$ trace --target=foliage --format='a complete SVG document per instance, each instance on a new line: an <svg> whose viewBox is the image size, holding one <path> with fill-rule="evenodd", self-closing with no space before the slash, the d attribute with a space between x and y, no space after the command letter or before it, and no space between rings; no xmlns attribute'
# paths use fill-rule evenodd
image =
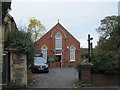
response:
<svg viewBox="0 0 120 90"><path fill-rule="evenodd" d="M8 31L5 36L4 45L4 49L10 51L8 50L13 49L17 51L17 53L23 52L23 51L27 53L27 57L28 63L33 60L34 50L34 44L32 40L31 39L31 33L27 32L25 32L25 28L17 28L20 30L18 30L14 28L13 29Z"/></svg>
<svg viewBox="0 0 120 90"><path fill-rule="evenodd" d="M101 36L105 38L109 37L111 33L111 32L116 28L114 27L118 25L118 21L119 15L118 17L116 16L109 16L105 17L102 21L101 19L101 26L96 30L99 32Z"/></svg>
<svg viewBox="0 0 120 90"><path fill-rule="evenodd" d="M93 62L93 66L92 71L96 73L109 73L107 74L111 73L110 74L120 73L120 65L118 63L120 60L120 54L119 56L120 50L120 16L107 16L109 17L105 17L102 21L101 19L101 25L97 30L100 34L100 35L99 39L98 44L95 48L95 54L96 54L92 60ZM111 56L110 54L111 52Z"/></svg>
<svg viewBox="0 0 120 90"><path fill-rule="evenodd" d="M109 17L105 17L102 21L101 19L101 25L97 30L100 34L99 41L98 42L98 46L97 44L96 49L106 51L110 52L108 51L116 51L117 52L120 48L120 29L119 31L120 27L120 16L107 16Z"/></svg>
<svg viewBox="0 0 120 90"><path fill-rule="evenodd" d="M98 54L92 59L93 66L92 71L94 73L101 73L110 74L114 74L118 73L118 70L116 72L116 68L117 69L119 69L118 62L117 56L118 57L117 55L113 55L115 54L111 52L106 53L108 52L103 52Z"/></svg>
<svg viewBox="0 0 120 90"><path fill-rule="evenodd" d="M5 44L5 49L6 49L10 48L8 49L13 48L19 51L28 51L29 52L30 51L33 44L32 40L31 42L31 37L30 33L26 33L25 31L19 30L19 31L14 29L10 31L9 30L5 38L5 42L4 46Z"/></svg>
<svg viewBox="0 0 120 90"><path fill-rule="evenodd" d="M44 24L43 26L39 20L35 18L32 18L29 20L28 31L29 32L33 35L31 35L33 41L35 42L43 35L46 30L44 26Z"/></svg>

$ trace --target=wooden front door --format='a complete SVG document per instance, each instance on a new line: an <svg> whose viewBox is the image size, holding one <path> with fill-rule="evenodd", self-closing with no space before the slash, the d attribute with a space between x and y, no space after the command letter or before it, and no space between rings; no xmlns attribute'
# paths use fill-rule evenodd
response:
<svg viewBox="0 0 120 90"><path fill-rule="evenodd" d="M56 63L55 61L56 67L61 67L61 55L56 55L55 59Z"/></svg>

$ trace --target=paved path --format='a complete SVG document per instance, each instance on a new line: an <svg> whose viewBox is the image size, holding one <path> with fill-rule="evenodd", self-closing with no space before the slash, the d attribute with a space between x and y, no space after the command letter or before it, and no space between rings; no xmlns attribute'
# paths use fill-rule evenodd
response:
<svg viewBox="0 0 120 90"><path fill-rule="evenodd" d="M50 73L46 73L42 74L42 73L33 74L29 77L28 78L28 87L31 88L75 88L75 85L78 81L78 74L76 69L74 68L51 68L49 72Z"/></svg>

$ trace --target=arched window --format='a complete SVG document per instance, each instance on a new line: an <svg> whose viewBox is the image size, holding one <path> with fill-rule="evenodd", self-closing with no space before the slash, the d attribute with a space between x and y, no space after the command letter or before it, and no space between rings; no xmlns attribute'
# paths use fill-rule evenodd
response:
<svg viewBox="0 0 120 90"><path fill-rule="evenodd" d="M75 48L76 47L72 46L70 48L70 61L75 61Z"/></svg>
<svg viewBox="0 0 120 90"><path fill-rule="evenodd" d="M47 59L47 48L44 44L44 46L42 46L42 49L43 57Z"/></svg>
<svg viewBox="0 0 120 90"><path fill-rule="evenodd" d="M58 49L62 49L62 36L60 32L58 32L55 37L55 47L58 51Z"/></svg>

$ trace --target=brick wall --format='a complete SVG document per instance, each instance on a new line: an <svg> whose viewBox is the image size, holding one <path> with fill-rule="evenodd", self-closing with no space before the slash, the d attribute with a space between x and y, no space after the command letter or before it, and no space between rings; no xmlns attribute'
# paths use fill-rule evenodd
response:
<svg viewBox="0 0 120 90"><path fill-rule="evenodd" d="M120 87L120 75L113 75L99 74L91 74L92 85L95 86L118 86L119 85Z"/></svg>
<svg viewBox="0 0 120 90"><path fill-rule="evenodd" d="M61 33L62 37L62 66L75 66L77 61L81 59L80 46L79 40L78 42L77 39L74 38L62 25L58 23L59 24L57 24L40 39L37 41L36 51L37 53L41 53L41 49L43 45L46 45L48 49L47 50L47 56L51 55L55 56L55 35L59 32ZM75 48L75 62L70 62L70 46L72 46L72 44Z"/></svg>
<svg viewBox="0 0 120 90"><path fill-rule="evenodd" d="M120 86L120 74L116 75L118 74L114 75L116 74L93 74L91 73L91 69L92 65L88 63L84 64L83 62L83 64L81 63L80 67L79 76L79 80L82 81L82 82L85 86L87 84L88 86L88 84L92 86Z"/></svg>

